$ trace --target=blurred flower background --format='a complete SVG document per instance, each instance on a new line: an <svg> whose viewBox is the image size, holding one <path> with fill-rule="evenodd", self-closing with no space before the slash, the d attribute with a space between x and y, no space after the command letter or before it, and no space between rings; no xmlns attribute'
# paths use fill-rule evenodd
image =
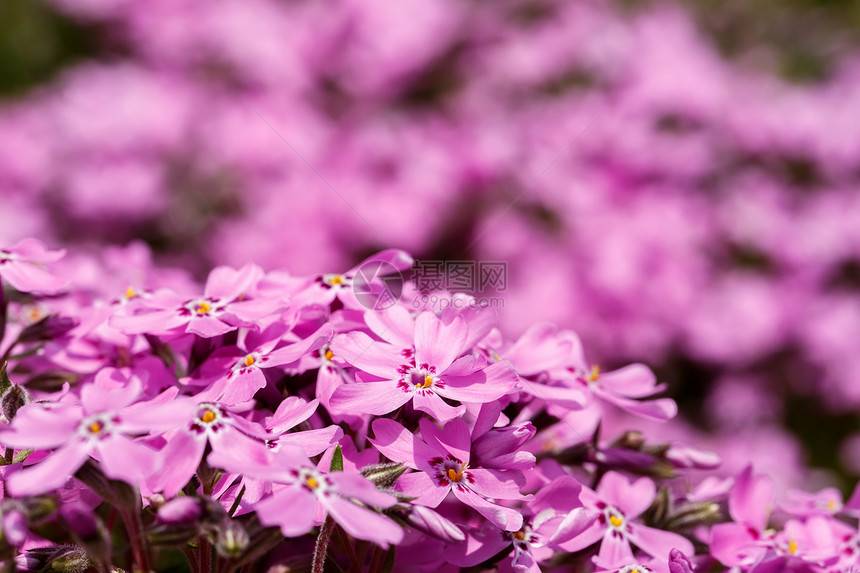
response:
<svg viewBox="0 0 860 573"><path fill-rule="evenodd" d="M509 282L501 317L509 336L517 336L535 321L550 320L581 334L590 357L608 367L641 360L655 369L681 407L685 422L657 428L619 419L617 431L632 427L718 451L728 476L749 461L784 485L851 487L860 470L860 193L860 4L819 0L694 1L400 0L396 2L275 0L3 0L0 17L0 245L28 236L81 253L143 240L158 260L201 277L213 265L251 262L304 274L342 271L381 248L399 247L424 260L505 261Z"/></svg>

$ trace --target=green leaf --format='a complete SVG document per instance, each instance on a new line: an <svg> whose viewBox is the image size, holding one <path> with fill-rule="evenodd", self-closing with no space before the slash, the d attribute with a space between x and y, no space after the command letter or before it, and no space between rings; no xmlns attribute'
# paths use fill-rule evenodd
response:
<svg viewBox="0 0 860 573"><path fill-rule="evenodd" d="M13 463L18 463L22 462L26 460L28 456L34 452L34 450L20 450L13 458Z"/></svg>
<svg viewBox="0 0 860 573"><path fill-rule="evenodd" d="M330 471L334 472L337 471L343 471L344 468L343 463L343 457L341 449L339 443L335 449L333 455L331 464Z"/></svg>
<svg viewBox="0 0 860 573"><path fill-rule="evenodd" d="M228 512L228 516L232 518L238 508L242 498L246 490L246 487L243 483L242 487L234 501L229 511Z"/></svg>

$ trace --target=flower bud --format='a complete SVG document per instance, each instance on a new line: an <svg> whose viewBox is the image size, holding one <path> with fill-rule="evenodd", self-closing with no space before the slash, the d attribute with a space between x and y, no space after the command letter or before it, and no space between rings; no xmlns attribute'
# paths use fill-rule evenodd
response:
<svg viewBox="0 0 860 573"><path fill-rule="evenodd" d="M693 573L692 565L688 558L680 551L676 549L672 549L669 554L669 561L668 565L670 573Z"/></svg>
<svg viewBox="0 0 860 573"><path fill-rule="evenodd" d="M94 565L83 549L73 546L47 546L49 547L34 548L15 558L17 568L21 571L54 571L70 573L82 573Z"/></svg>
<svg viewBox="0 0 860 573"><path fill-rule="evenodd" d="M237 557L241 555L249 545L250 537L240 523L232 520L227 520L220 525L217 529L215 547L218 554L224 557Z"/></svg>
<svg viewBox="0 0 860 573"><path fill-rule="evenodd" d="M69 503L64 505L59 509L59 514L76 542L85 548L90 556L96 559L105 566L110 562L111 542L109 535L104 525L91 509L80 503Z"/></svg>
<svg viewBox="0 0 860 573"><path fill-rule="evenodd" d="M665 458L677 468L688 469L715 469L721 465L721 458L715 453L708 451L685 446L678 446L672 445L665 454Z"/></svg>
<svg viewBox="0 0 860 573"><path fill-rule="evenodd" d="M31 401L30 395L24 387L16 385L12 385L0 400L0 405L2 405L2 412L7 421L12 421L19 409Z"/></svg>
<svg viewBox="0 0 860 573"><path fill-rule="evenodd" d="M80 322L77 318L66 316L50 315L24 328L19 335L18 342L23 343L45 341L56 339L64 335L77 326Z"/></svg>
<svg viewBox="0 0 860 573"><path fill-rule="evenodd" d="M387 488L393 485L396 481L408 468L401 463L390 462L386 463L375 464L366 466L360 470L361 473L380 488Z"/></svg>
<svg viewBox="0 0 860 573"><path fill-rule="evenodd" d="M22 512L16 509L10 509L3 514L2 521L2 528L5 539L8 544L15 547L19 547L24 544L29 533L26 518Z"/></svg>
<svg viewBox="0 0 860 573"><path fill-rule="evenodd" d="M168 524L180 524L184 525L196 522L203 512L199 499L191 497L178 497L165 503L158 510L157 515L159 523Z"/></svg>
<svg viewBox="0 0 860 573"><path fill-rule="evenodd" d="M49 561L49 570L66 573L83 573L95 565L86 552L80 548L73 547L71 548L64 548L55 556Z"/></svg>
<svg viewBox="0 0 860 573"><path fill-rule="evenodd" d="M461 542L465 540L465 535L455 524L432 509L424 506L416 505L412 505L406 515L406 520L409 525L420 531L443 541L451 543Z"/></svg>
<svg viewBox="0 0 860 573"><path fill-rule="evenodd" d="M720 516L720 508L718 504L713 502L696 502L682 505L670 515L666 522L666 529L673 530L681 530L688 529L702 525L711 524L719 520Z"/></svg>
<svg viewBox="0 0 860 573"><path fill-rule="evenodd" d="M50 393L60 391L66 382L75 382L80 376L72 372L60 370L45 370L47 371L37 373L30 377L25 381L24 385L31 390Z"/></svg>
<svg viewBox="0 0 860 573"><path fill-rule="evenodd" d="M626 431L611 444L614 447L636 450L640 450L645 444L645 438L641 431Z"/></svg>

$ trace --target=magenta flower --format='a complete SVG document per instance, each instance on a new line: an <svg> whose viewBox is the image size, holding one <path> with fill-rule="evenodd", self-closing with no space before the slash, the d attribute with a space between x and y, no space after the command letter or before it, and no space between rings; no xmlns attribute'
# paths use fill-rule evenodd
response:
<svg viewBox="0 0 860 573"><path fill-rule="evenodd" d="M251 326L255 320L276 312L283 306L278 299L248 299L249 295L264 274L261 268L249 264L237 270L226 267L218 267L212 270L205 285L203 296L190 298L168 289L161 289L146 298L134 298L136 313L117 312L111 319L110 325L127 334L146 333L163 333L184 327L182 331L209 338L235 330L239 326Z"/></svg>
<svg viewBox="0 0 860 573"><path fill-rule="evenodd" d="M318 399L308 402L296 396L291 396L282 401L274 414L266 419L265 424L266 430L273 436L267 441L270 451L276 451L282 446L292 446L300 448L309 457L320 454L343 437L343 431L340 427L332 425L324 428L315 428L302 431L290 431L313 415L319 404Z"/></svg>
<svg viewBox="0 0 860 573"><path fill-rule="evenodd" d="M472 355L462 356L468 349L469 325L457 316L448 324L430 312L422 312L415 319L414 351L399 349L391 344L375 341L366 334L356 331L335 337L329 346L335 355L377 379L342 385L335 390L331 398L331 406L336 411L382 415L393 411L411 401L415 409L424 411L443 423L459 416L464 412L464 406L450 406L442 398L465 403L478 404L498 400L517 385L518 377L508 363L502 361L489 364L484 359Z"/></svg>
<svg viewBox="0 0 860 573"><path fill-rule="evenodd" d="M788 513L794 515L804 517L808 517L816 515L835 515L843 510L843 504L841 492L835 488L830 487L815 493L811 493L798 490L788 490L785 502L780 504L781 508Z"/></svg>
<svg viewBox="0 0 860 573"><path fill-rule="evenodd" d="M60 278L43 269L43 265L60 260L66 252L62 250L48 251L40 241L31 238L27 238L6 249L0 249L0 278L8 282L11 286L20 291L53 294L61 290L67 285L67 281Z"/></svg>
<svg viewBox="0 0 860 573"><path fill-rule="evenodd" d="M265 387L267 382L264 370L294 363L310 352L318 349L330 339L332 332L331 326L324 325L304 339L290 340L283 338L283 328L277 323L258 335L252 331L246 333L244 347L234 346L221 348L216 351L204 367L203 375L213 371L219 372L218 378L211 387L199 395L202 399L221 402L226 405L235 405L252 399L257 391Z"/></svg>
<svg viewBox="0 0 860 573"><path fill-rule="evenodd" d="M239 464L261 459L268 459L266 441L269 437L265 430L258 425L233 415L222 405L211 402L200 402L190 410L182 420L174 423L171 431L162 436L166 444L159 453L166 461L159 472L147 483L152 491L160 491L167 497L172 497L184 487L195 473L204 454L207 444L211 445L212 451L218 453L218 459L227 460L235 460Z"/></svg>
<svg viewBox="0 0 860 573"><path fill-rule="evenodd" d="M670 551L674 548L688 554L694 554L693 544L688 540L677 534L652 528L635 522L636 518L650 506L656 495L656 487L651 479L643 477L632 483L616 472L608 472L602 479L596 491L583 487L579 498L590 515L590 525L580 532L573 534L568 540L556 539L556 544L566 551L576 551L583 549L600 540L601 544L598 557L602 566L609 568L624 566L634 561L631 543L655 559L668 560Z"/></svg>
<svg viewBox="0 0 860 573"><path fill-rule="evenodd" d="M0 441L9 446L36 449L56 448L51 454L30 469L14 473L7 481L10 491L15 495L30 495L42 493L63 486L67 480L91 455L100 461L104 473L109 477L135 484L151 475L159 465L157 452L137 441L132 437L168 428L183 416L187 403L178 401L167 404L132 404L141 394L141 383L136 377L126 378L120 371L106 368L100 371L93 383L82 386L80 405L65 403L33 403L19 410L9 430L0 434ZM122 380L123 386L111 389L115 380Z"/></svg>
<svg viewBox="0 0 860 573"><path fill-rule="evenodd" d="M774 507L774 489L772 481L766 476L754 476L750 465L736 477L729 495L729 512L734 522L718 524L712 527L710 545L711 555L724 564L730 566L750 565L758 560L763 553L771 544L771 539L766 536L765 532L770 514Z"/></svg>
<svg viewBox="0 0 860 573"><path fill-rule="evenodd" d="M553 556L554 539L567 536L572 532L578 532L588 525L588 518L579 501L581 486L573 477L565 475L557 478L540 489L524 511L523 523L519 531L504 531L487 522L469 532L469 539L467 543L452 547L448 559L457 566L468 567L476 565L498 554L508 546L511 551L511 568L520 573L537 573L541 571L538 563Z"/></svg>
<svg viewBox="0 0 860 573"><path fill-rule="evenodd" d="M325 515L330 515L350 536L375 542L383 547L401 542L404 530L394 521L371 508L389 508L398 502L395 497L381 491L362 474L347 472L334 472L325 474L312 467L298 448L284 448L265 460L240 460L226 455L221 451L213 451L209 458L210 465L257 478L274 482L272 494L253 506L261 524L279 526L284 536L293 537L304 535L321 523Z"/></svg>
<svg viewBox="0 0 860 573"><path fill-rule="evenodd" d="M498 504L496 500L528 501L530 496L521 495L518 482L522 481L522 474L516 470L508 471L475 467L470 466L472 443L469 428L462 420L450 420L441 430L426 418L419 421L423 439L414 435L397 422L382 418L374 421L372 427L376 438L369 439L379 451L392 461L400 462L418 471L401 476L395 484L398 490L416 498L414 503L436 508L451 493L463 503L470 506L496 526L507 531L518 531L522 526L523 518L519 511Z"/></svg>
<svg viewBox="0 0 860 573"><path fill-rule="evenodd" d="M414 260L407 252L397 249L388 249L372 255L344 273L329 273L315 276L303 285L292 297L292 303L299 306L314 304L327 306L337 299L347 308L360 310L368 307L368 303L372 301L374 308L384 308L397 302L389 298L392 294L386 286L384 272L404 271L413 265ZM370 296L359 301L356 297L356 293Z"/></svg>

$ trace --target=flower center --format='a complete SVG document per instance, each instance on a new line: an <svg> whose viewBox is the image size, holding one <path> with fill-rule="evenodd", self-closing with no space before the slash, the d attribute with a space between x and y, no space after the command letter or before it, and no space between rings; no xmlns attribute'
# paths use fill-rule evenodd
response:
<svg viewBox="0 0 860 573"><path fill-rule="evenodd" d="M460 482L463 476L463 470L458 471L450 467L447 471L447 475L449 480L456 483Z"/></svg>
<svg viewBox="0 0 860 573"><path fill-rule="evenodd" d="M207 314L211 311L211 306L205 301L201 301L197 307L195 309L198 315L202 315Z"/></svg>
<svg viewBox="0 0 860 573"><path fill-rule="evenodd" d="M248 354L245 359L244 362L245 365L250 367L250 366L254 365L256 361L253 355L252 354Z"/></svg>
<svg viewBox="0 0 860 573"><path fill-rule="evenodd" d="M329 283L332 285L343 285L344 283L343 278L341 275L337 274L330 278Z"/></svg>
<svg viewBox="0 0 860 573"><path fill-rule="evenodd" d="M124 297L128 300L135 298L137 294L133 288L133 287L129 286L125 292Z"/></svg>
<svg viewBox="0 0 860 573"><path fill-rule="evenodd" d="M607 507L604 514L607 521L611 526L612 528L621 532L625 532L625 522L623 514L614 508L612 507Z"/></svg>
<svg viewBox="0 0 860 573"><path fill-rule="evenodd" d="M790 540L788 546L788 551L790 555L792 555L796 554L797 550L797 542L793 540Z"/></svg>
<svg viewBox="0 0 860 573"><path fill-rule="evenodd" d="M516 532L513 535L517 540L522 541L525 539L525 532L521 530Z"/></svg>
<svg viewBox="0 0 860 573"><path fill-rule="evenodd" d="M593 365L587 379L588 382L592 383L597 381L600 375L600 369L599 365Z"/></svg>
<svg viewBox="0 0 860 573"><path fill-rule="evenodd" d="M411 381L413 385L417 388L424 389L429 388L433 385L434 381L434 377L425 371L415 370L411 373Z"/></svg>
<svg viewBox="0 0 860 573"><path fill-rule="evenodd" d="M325 358L327 361L331 361L334 356L334 353L329 349L327 349L324 354Z"/></svg>
<svg viewBox="0 0 860 573"><path fill-rule="evenodd" d="M203 422L208 424L214 421L217 415L212 410L206 409L199 415L199 419Z"/></svg>
<svg viewBox="0 0 860 573"><path fill-rule="evenodd" d="M315 489L319 487L319 482L312 476L307 476L306 480L305 480L307 485L312 489Z"/></svg>
<svg viewBox="0 0 860 573"><path fill-rule="evenodd" d="M109 435L113 424L119 421L116 419L112 420L108 417L104 415L95 415L83 420L80 425L78 431L81 436L88 438L100 438Z"/></svg>

